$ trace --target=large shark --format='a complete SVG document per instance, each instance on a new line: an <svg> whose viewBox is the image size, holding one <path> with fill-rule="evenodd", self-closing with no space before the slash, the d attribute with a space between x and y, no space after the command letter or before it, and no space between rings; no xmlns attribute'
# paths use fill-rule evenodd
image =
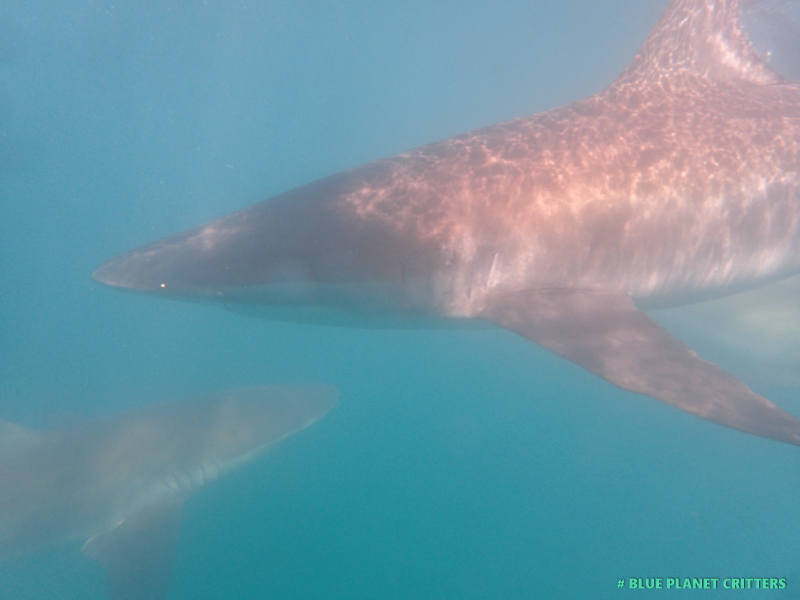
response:
<svg viewBox="0 0 800 600"><path fill-rule="evenodd" d="M155 600L166 597L171 575L172 563L182 504L189 494L250 459L270 445L310 425L325 414L336 402L337 390L325 385L244 388L108 416L70 429L40 433L0 420L0 559L60 543L84 540L83 553L100 561L108 574L112 599Z"/></svg>
<svg viewBox="0 0 800 600"><path fill-rule="evenodd" d="M710 421L767 438L800 446L800 422L717 366L703 359L641 311L723 297L800 272L800 87L781 76L754 47L741 21L755 3L748 0L673 0L628 68L605 90L572 104L441 141L310 183L230 215L123 254L96 269L94 279L114 287L216 303L278 319L362 326L497 325L519 334L627 390L645 394Z"/></svg>

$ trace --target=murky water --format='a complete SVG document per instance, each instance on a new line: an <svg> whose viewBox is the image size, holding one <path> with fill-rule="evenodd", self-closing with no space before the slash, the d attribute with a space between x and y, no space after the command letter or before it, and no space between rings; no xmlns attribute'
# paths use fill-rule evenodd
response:
<svg viewBox="0 0 800 600"><path fill-rule="evenodd" d="M663 593L616 589L620 577L784 577L788 591L690 592L704 598L790 598L800 590L800 463L796 449L730 431L615 387L505 331L366 331L285 324L246 318L215 308L114 292L91 281L94 267L124 250L197 224L325 175L438 139L579 99L609 84L635 53L666 4L663 0L575 0L557 3L489 2L117 2L4 0L0 6L0 418L43 429L141 404L243 385L304 381L336 384L341 401L327 417L243 470L194 495L185 506L170 598L605 598ZM0 564L0 599L105 598L103 570L71 546ZM753 388L798 415L797 389L760 382Z"/></svg>

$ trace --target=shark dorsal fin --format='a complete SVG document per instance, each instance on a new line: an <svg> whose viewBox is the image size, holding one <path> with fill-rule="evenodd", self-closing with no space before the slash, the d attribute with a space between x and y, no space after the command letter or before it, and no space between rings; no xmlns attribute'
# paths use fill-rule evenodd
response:
<svg viewBox="0 0 800 600"><path fill-rule="evenodd" d="M754 49L741 25L742 9L742 0L673 0L630 65L617 80L617 85L629 82L660 84L675 87L700 79L713 80L738 80L760 85L779 83L784 79L763 62Z"/></svg>
<svg viewBox="0 0 800 600"><path fill-rule="evenodd" d="M32 441L38 438L40 434L24 427L0 419L0 452L10 450L20 445Z"/></svg>

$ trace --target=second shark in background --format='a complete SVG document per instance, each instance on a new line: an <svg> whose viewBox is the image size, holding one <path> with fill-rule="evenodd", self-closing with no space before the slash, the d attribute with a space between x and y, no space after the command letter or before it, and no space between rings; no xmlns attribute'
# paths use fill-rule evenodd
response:
<svg viewBox="0 0 800 600"><path fill-rule="evenodd" d="M230 470L247 462L271 445L301 430L325 415L337 401L336 388L320 385L245 388L221 392L104 417L72 428L50 432L37 432L0 420L0 553L1 559L62 543L85 541L82 552L101 561L108 575L113 600L159 600L167 596L183 501L193 492Z"/></svg>

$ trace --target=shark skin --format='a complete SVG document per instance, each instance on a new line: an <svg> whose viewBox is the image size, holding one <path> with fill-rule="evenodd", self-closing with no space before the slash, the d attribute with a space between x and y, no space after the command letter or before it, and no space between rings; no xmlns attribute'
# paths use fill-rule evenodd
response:
<svg viewBox="0 0 800 600"><path fill-rule="evenodd" d="M2 559L59 544L84 541L83 553L98 560L105 567L113 600L157 600L167 597L183 501L194 491L253 458L269 446L315 422L330 410L337 400L336 388L320 385L241 388L113 415L69 429L40 433L0 420L0 555Z"/></svg>
<svg viewBox="0 0 800 600"><path fill-rule="evenodd" d="M741 22L748 4L736 0L673 0L628 68L606 90L571 104L448 139L321 179L195 228L127 252L97 268L93 278L110 286L172 298L209 302L275 319L366 327L501 326L593 372L618 387L655 398L709 421L771 439L800 446L800 422L717 366L704 360L641 311L685 305L748 290L800 272L800 87L781 76L756 53Z"/></svg>

